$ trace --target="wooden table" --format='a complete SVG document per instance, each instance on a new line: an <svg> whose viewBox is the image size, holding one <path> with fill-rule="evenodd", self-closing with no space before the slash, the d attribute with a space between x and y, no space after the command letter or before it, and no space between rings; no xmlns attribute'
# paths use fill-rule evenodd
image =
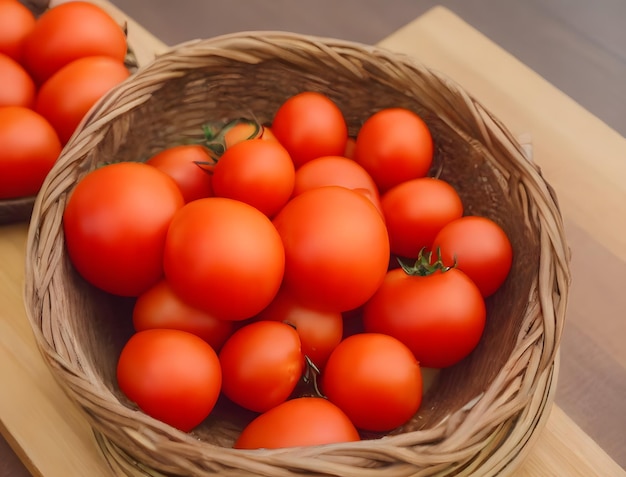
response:
<svg viewBox="0 0 626 477"><path fill-rule="evenodd" d="M451 76L490 109L516 134L523 135L532 142L535 159L558 194L569 233L569 240L574 254L583 252L593 258L601 251L615 277L626 278L626 140L446 9L436 7L381 42L384 47L417 56L424 64ZM111 475L107 465L100 455L88 424L56 383L40 356L24 311L22 297L26 224L0 226L0 430L32 475L50 477ZM556 405L541 435L516 476L551 476L611 477L626 476L626 472L614 461ZM626 368L626 355L622 348L626 323L613 317L608 328L600 325L587 331L614 356L622 373ZM136 53L142 63L166 46L129 20L129 35L141 46ZM623 295L608 293L606 286L587 289L586 301L602 304L603 309L624 315ZM589 280L602 276L605 263L588 263L583 260L573 264L574 281L582 274ZM570 306L574 319L583 320L585 313ZM121 12L107 4L107 8L119 19L125 18ZM567 363L568 355L562 354L562 363Z"/></svg>

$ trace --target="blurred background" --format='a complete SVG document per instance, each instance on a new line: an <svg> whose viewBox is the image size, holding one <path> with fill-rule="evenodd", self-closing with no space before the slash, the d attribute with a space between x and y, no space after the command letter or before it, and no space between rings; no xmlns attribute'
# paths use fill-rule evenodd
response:
<svg viewBox="0 0 626 477"><path fill-rule="evenodd" d="M241 30L279 30L337 38L374 44L436 5L447 7L622 134L626 136L626 0L469 0L262 0L235 1L199 0L111 0L119 7L170 46L191 39L210 37Z"/></svg>
<svg viewBox="0 0 626 477"><path fill-rule="evenodd" d="M621 134L626 136L626 0L448 0L250 0L246 1L188 0L110 0L117 6L168 45L243 30L278 30L338 38L370 44L376 43L436 5L442 4L546 79ZM559 385L560 390L568 387L568 399L584 399L588 405L573 406L557 392L556 402L622 466L626 466L626 442L617 442L610 436L603 435L601 423L593 421L593 407L602 406L604 396L611 396L611 403L618 402L620 393L626 398L624 386L596 389L582 388L572 392L571 387L588 381L583 377L574 374L593 373L593 365L606 366L600 357L591 360L575 349L575 337L566 335L561 346L570 356L588 360L586 364L576 363L571 359L569 368L562 363ZM0 477L24 477L30 476L10 450L6 442L0 438ZM570 409L578 409L578 414L571 414Z"/></svg>

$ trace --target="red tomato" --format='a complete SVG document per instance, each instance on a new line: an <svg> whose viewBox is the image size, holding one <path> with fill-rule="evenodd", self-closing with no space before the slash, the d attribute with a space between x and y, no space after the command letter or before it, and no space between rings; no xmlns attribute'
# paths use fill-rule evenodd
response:
<svg viewBox="0 0 626 477"><path fill-rule="evenodd" d="M386 227L380 214L372 202L359 193L337 186L326 186L309 190L291 199L275 218L274 223L282 239L285 250L285 286L303 303L314 308L333 311L344 311L356 308L372 296L384 278L389 261L389 244Z"/></svg>
<svg viewBox="0 0 626 477"><path fill-rule="evenodd" d="M445 181L428 177L424 177L403 182L387 191L381 198L381 204L389 235L391 251L395 255L412 258L417 258L421 248L429 248L435 236L444 225L462 216L463 212L463 205L461 199L455 189Z"/></svg>
<svg viewBox="0 0 626 477"><path fill-rule="evenodd" d="M206 418L212 411L217 401L221 388L221 370L218 358L213 348L197 336L183 331L164 329L153 329L139 332L133 335L125 345L120 355L117 366L117 379L121 391L145 413L185 432L189 432Z"/></svg>
<svg viewBox="0 0 626 477"><path fill-rule="evenodd" d="M21 63L22 59L22 50L25 39L35 27L36 20L33 14L27 7L17 0L0 0L0 52L5 54L17 61Z"/></svg>
<svg viewBox="0 0 626 477"><path fill-rule="evenodd" d="M179 296L175 294L166 280L162 280L140 295L135 302L132 315L134 327L136 331L161 328L182 330L195 334L211 345L215 350L219 350L226 340L234 332L234 322L216 319L215 317L193 307L181 300Z"/></svg>
<svg viewBox="0 0 626 477"><path fill-rule="evenodd" d="M55 131L45 118L30 109L16 106L12 107L0 107L0 199L14 198L32 196L38 192L46 176L57 159L61 151L61 144Z"/></svg>
<svg viewBox="0 0 626 477"><path fill-rule="evenodd" d="M362 193L372 201L377 208L382 213L380 199L377 187L375 183L367 171L355 161L341 156L324 156L311 160L304 164L296 171L293 195L298 195L304 191L323 186L334 185L345 187Z"/></svg>
<svg viewBox="0 0 626 477"><path fill-rule="evenodd" d="M224 344L219 354L223 377L222 392L233 402L247 409L257 412L264 412L282 403L291 395L302 375L304 364L299 336L293 327L284 323L272 321L258 321L246 325L236 331Z"/></svg>
<svg viewBox="0 0 626 477"><path fill-rule="evenodd" d="M343 410L358 429L373 431L388 431L405 423L416 413L420 406L422 398L422 378L419 364L409 349L397 339L383 334L371 333L360 333L347 338L340 343L330 356L322 377L322 389L329 400Z"/></svg>
<svg viewBox="0 0 626 477"><path fill-rule="evenodd" d="M92 56L108 56L123 63L127 49L125 32L103 9L89 2L83 1L72 1L54 6L39 17L34 28L25 40L23 46L23 58L25 66L37 83L41 84L64 66L77 59Z"/></svg>
<svg viewBox="0 0 626 477"><path fill-rule="evenodd" d="M274 216L287 202L291 196L293 189L295 177L294 165L288 152L279 142L260 139L252 139L239 142L228 148L219 159L213 170L212 184L215 196L226 197L242 201L255 207L269 217Z"/></svg>
<svg viewBox="0 0 626 477"><path fill-rule="evenodd" d="M156 154L145 162L170 176L178 185L186 203L201 198L212 196L211 175L197 164L211 161L210 155L205 148L199 145L180 145L168 148Z"/></svg>
<svg viewBox="0 0 626 477"><path fill-rule="evenodd" d="M78 272L90 283L110 293L125 296L138 296L159 281L163 275L163 255L167 231L174 215L183 205L183 198L174 181L164 173L143 163L123 162L101 167L91 172L78 182L69 199L63 217L66 246L71 260Z"/></svg>
<svg viewBox="0 0 626 477"><path fill-rule="evenodd" d="M354 157L370 174L378 186L380 193L384 193L392 187L408 180L426 176L432 163L433 157L433 142L431 134L427 125L418 115L409 110L401 108L388 108L375 113L366 120L357 134Z"/></svg>
<svg viewBox="0 0 626 477"><path fill-rule="evenodd" d="M78 59L62 67L41 86L37 96L35 108L39 113L46 117L57 131L61 140L65 144L73 134L80 122L95 103L109 90L127 78L130 74L122 62L106 56L92 56Z"/></svg>
<svg viewBox="0 0 626 477"><path fill-rule="evenodd" d="M403 342L413 353L422 366L434 368L443 368L455 364L468 355L478 344L485 326L486 312L484 300L475 284L461 270L451 269L444 272L438 271L424 276L408 274L402 267L389 271L383 283L363 309L363 324L367 332L382 333L392 336Z"/></svg>
<svg viewBox="0 0 626 477"><path fill-rule="evenodd" d="M15 106L32 107L34 104L36 91L34 82L24 68L17 62L7 55L0 53L0 107L7 106Z"/></svg>
<svg viewBox="0 0 626 477"><path fill-rule="evenodd" d="M319 310L302 304L288 291L282 288L268 307L256 316L255 320L263 320L280 321L292 325L297 331L301 341L302 351L320 370L324 367L329 355L342 339L343 335L343 317L340 312Z"/></svg>
<svg viewBox="0 0 626 477"><path fill-rule="evenodd" d="M306 162L317 157L332 155L341 155L345 152L348 135L346 123L343 114L336 104L328 97L320 93L307 91L293 96L286 100L276 112L271 128L274 135L290 154L297 168Z"/></svg>
<svg viewBox="0 0 626 477"><path fill-rule="evenodd" d="M279 235L269 219L261 212L248 204L228 198L211 197L194 201L185 205L174 218L170 227L165 245L164 258L165 275L175 292L186 302L220 319L241 320L249 318L258 313L270 303L280 288L284 271L284 249Z"/></svg>
<svg viewBox="0 0 626 477"><path fill-rule="evenodd" d="M284 402L257 417L244 428L234 445L235 449L257 449L261 448L270 449L328 444L343 442L352 442L360 440L358 432L347 416L336 406L326 399L315 397L301 397Z"/></svg>
<svg viewBox="0 0 626 477"><path fill-rule="evenodd" d="M433 253L440 251L443 263L448 266L452 266L456 262L457 268L461 270L475 282L484 297L490 296L497 291L504 282L508 275L512 266L513 256L512 246L507 235L499 225L488 218L476 216L466 216L449 223L437 234L432 244Z"/></svg>

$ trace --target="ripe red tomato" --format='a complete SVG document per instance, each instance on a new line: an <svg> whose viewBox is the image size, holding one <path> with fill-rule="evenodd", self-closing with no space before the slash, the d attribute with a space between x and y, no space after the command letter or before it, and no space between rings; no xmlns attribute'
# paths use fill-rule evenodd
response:
<svg viewBox="0 0 626 477"><path fill-rule="evenodd" d="M463 215L463 205L461 199L455 189L445 181L428 177L424 177L403 182L387 191L381 198L381 204L389 235L391 252L396 255L404 257L417 258L421 248L429 248L436 235L443 226Z"/></svg>
<svg viewBox="0 0 626 477"><path fill-rule="evenodd" d="M443 368L455 364L468 355L478 344L485 326L486 312L484 300L479 290L469 277L459 270L436 271L427 275L409 274L402 267L389 271L383 283L374 295L363 308L363 324L367 332L382 333L392 336L403 342L413 353L422 366L434 368Z"/></svg>
<svg viewBox="0 0 626 477"><path fill-rule="evenodd" d="M250 318L267 306L278 292L283 278L285 258L283 246L279 235L270 220L261 212L248 204L228 198L212 197L187 203L174 218L167 234L164 255L165 274L174 291L186 302L220 319L239 320Z"/></svg>
<svg viewBox="0 0 626 477"><path fill-rule="evenodd" d="M124 346L120 355L117 366L117 379L121 391L145 413L187 433L202 422L212 411L217 401L221 388L221 369L217 355L211 346L197 336L180 330L154 329L139 332L133 335Z"/></svg>
<svg viewBox="0 0 626 477"><path fill-rule="evenodd" d="M125 296L138 296L159 281L163 275L163 255L167 231L174 215L183 205L183 198L175 182L164 173L143 163L124 162L104 166L94 170L80 180L72 192L65 210L63 220L66 244L70 259L77 270L88 282L110 293Z"/></svg>
<svg viewBox="0 0 626 477"><path fill-rule="evenodd" d="M328 361L322 377L322 390L329 400L343 410L358 429L373 431L388 431L405 423L417 412L422 400L422 377L419 364L409 349L396 338L384 334L372 333L359 333L346 338L335 348Z"/></svg>
<svg viewBox="0 0 626 477"><path fill-rule="evenodd" d="M61 151L61 144L55 131L45 118L30 109L16 106L0 107L0 199L34 196L39 191L46 176L57 159Z"/></svg>
<svg viewBox="0 0 626 477"><path fill-rule="evenodd" d="M209 343L217 352L234 330L234 322L218 319L185 303L174 292L166 280L161 280L155 285L141 294L137 299L134 305L132 319L136 331L164 328L169 329L176 329L192 333Z"/></svg>
<svg viewBox="0 0 626 477"><path fill-rule="evenodd" d="M358 432L347 416L335 405L326 399L315 397L302 397L289 400L277 406L258 416L244 428L234 445L235 449L257 449L261 448L270 449L329 444L343 442L352 442L360 440Z"/></svg>
<svg viewBox="0 0 626 477"><path fill-rule="evenodd" d="M348 135L346 122L342 112L332 100L321 93L306 91L290 97L280 106L275 115L271 128L274 135L290 154L297 168L306 162L317 157L332 155L341 155L345 152Z"/></svg>
<svg viewBox="0 0 626 477"><path fill-rule="evenodd" d="M160 170L170 176L178 185L186 203L201 198L212 196L211 175L197 164L211 161L210 155L205 148L199 145L180 145L168 148L156 154L147 160L146 163Z"/></svg>
<svg viewBox="0 0 626 477"><path fill-rule="evenodd" d="M282 403L291 395L302 375L304 364L299 335L293 327L284 323L273 321L258 321L247 324L236 331L224 344L219 354L223 378L222 393L235 403L247 409L257 412L264 412Z"/></svg>
<svg viewBox="0 0 626 477"><path fill-rule="evenodd" d="M485 217L473 216L466 216L449 223L435 237L431 247L434 252L440 251L442 260L445 265L452 266L456 260L457 268L461 270L475 282L484 297L488 297L497 291L504 282L508 275L512 266L513 256L512 246L506 233L497 223Z"/></svg>
<svg viewBox="0 0 626 477"><path fill-rule="evenodd" d="M92 56L106 56L123 62L127 52L126 37L124 31L106 11L90 2L82 1L72 1L57 5L42 14L23 43L23 57L24 65L38 84L42 84L56 72L64 66L77 59Z"/></svg>
<svg viewBox="0 0 626 477"><path fill-rule="evenodd" d="M106 92L127 78L130 74L122 62L106 56L93 56L78 59L64 66L52 75L40 88L37 96L35 108L37 112L46 117L57 131L63 144L67 142L89 110Z"/></svg>
<svg viewBox="0 0 626 477"><path fill-rule="evenodd" d="M30 108L34 105L36 90L34 82L26 71L20 64L10 57L4 54L0 53L0 107L7 106L21 106Z"/></svg>
<svg viewBox="0 0 626 477"><path fill-rule="evenodd" d="M0 53L4 53L16 61L21 63L22 59L22 50L25 39L30 33L35 26L36 20L32 12L23 4L16 0L0 0Z"/></svg>
<svg viewBox="0 0 626 477"><path fill-rule="evenodd" d="M273 217L287 202L291 196L293 189L295 177L295 170L293 162L288 152L279 142L260 139L252 139L239 142L228 148L219 159L213 170L213 175L212 179L214 194L220 197L226 197L242 201L255 207L269 217Z"/></svg>
<svg viewBox="0 0 626 477"><path fill-rule="evenodd" d="M388 108L376 112L366 120L357 134L354 157L370 174L376 183L381 194L404 181L426 176L432 163L433 157L433 140L427 124L416 114L409 110L401 108Z"/></svg>
<svg viewBox="0 0 626 477"><path fill-rule="evenodd" d="M372 296L384 278L389 262L389 242L385 225L381 215L369 199L358 193L339 186L325 186L307 191L291 199L273 220L283 242L286 256L284 282L287 289L303 303L314 308L333 311L345 311L356 308Z"/></svg>
<svg viewBox="0 0 626 477"><path fill-rule="evenodd" d="M342 339L343 335L343 316L340 312L332 311L324 311L304 305L289 292L285 288L281 288L272 302L254 318L258 320L278 321L290 324L296 329L300 338L302 347L302 353L310 359L320 370L324 367L329 355Z"/></svg>
<svg viewBox="0 0 626 477"><path fill-rule="evenodd" d="M355 161L342 156L323 156L314 159L304 164L296 171L293 195L295 196L307 190L323 186L335 185L345 187L362 193L372 201L377 208L382 213L380 199L377 187L375 183L367 171Z"/></svg>

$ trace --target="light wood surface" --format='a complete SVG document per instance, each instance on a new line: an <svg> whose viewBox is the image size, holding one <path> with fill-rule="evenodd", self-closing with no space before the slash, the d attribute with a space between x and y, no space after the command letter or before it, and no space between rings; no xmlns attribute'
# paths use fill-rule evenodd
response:
<svg viewBox="0 0 626 477"><path fill-rule="evenodd" d="M435 8L383 41L381 45L415 56L426 65L441 71L458 81L518 135L527 135L532 141L535 159L557 191L565 215L573 251L611 260L612 276L622 277L626 266L626 198L625 194L626 140L446 9ZM26 225L0 227L0 430L34 476L105 476L110 474L98 451L90 429L80 413L68 400L47 369L37 349L22 305L23 268ZM626 476L625 472L559 407L554 407L546 427L516 476ZM609 330L600 325L591 330L583 327L584 309L576 313L577 303L572 296L569 316L579 317L579 328L612 356L620 373L626 368L626 360L619 342L625 335L625 324L615 319ZM587 291L586 300L595 300L611 312L623 312L623 293L611 293L611 284L601 282ZM162 51L165 45L129 22L129 35L136 35L143 46L141 54L148 58L156 51ZM602 277L604 264L582 260L573 264L574 282L578 272L594 277ZM561 367L567 366L569 357L563 349ZM617 395L611 403L624 404L624 396ZM598 382L616 376L599 376ZM617 430L617 439L626 437ZM123 15L114 8L113 14Z"/></svg>

